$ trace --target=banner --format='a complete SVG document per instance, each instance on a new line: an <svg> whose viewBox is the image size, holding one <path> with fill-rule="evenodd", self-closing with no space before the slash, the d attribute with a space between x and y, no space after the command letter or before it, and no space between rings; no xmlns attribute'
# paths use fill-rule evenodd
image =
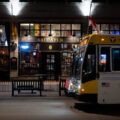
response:
<svg viewBox="0 0 120 120"><path fill-rule="evenodd" d="M12 40L16 40L18 37L18 31L16 26L13 22L12 25Z"/></svg>

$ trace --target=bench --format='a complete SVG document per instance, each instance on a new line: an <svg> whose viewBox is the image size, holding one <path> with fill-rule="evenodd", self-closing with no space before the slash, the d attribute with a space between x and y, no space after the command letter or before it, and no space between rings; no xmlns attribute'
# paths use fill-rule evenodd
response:
<svg viewBox="0 0 120 120"><path fill-rule="evenodd" d="M14 91L17 90L18 91L18 95L19 94L21 90L31 90L31 94L32 92L32 95L34 90L38 90L40 93L40 97L42 95L41 91L42 85L42 80L12 80L12 96L14 96Z"/></svg>

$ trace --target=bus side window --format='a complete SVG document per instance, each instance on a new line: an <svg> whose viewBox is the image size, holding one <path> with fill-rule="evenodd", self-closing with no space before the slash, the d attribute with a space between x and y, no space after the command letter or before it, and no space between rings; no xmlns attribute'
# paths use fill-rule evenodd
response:
<svg viewBox="0 0 120 120"><path fill-rule="evenodd" d="M110 72L110 48L108 47L103 47L102 46L100 55L99 58L100 56L99 67L99 71L102 72Z"/></svg>
<svg viewBox="0 0 120 120"><path fill-rule="evenodd" d="M112 70L115 71L120 71L120 48L113 48L112 51Z"/></svg>

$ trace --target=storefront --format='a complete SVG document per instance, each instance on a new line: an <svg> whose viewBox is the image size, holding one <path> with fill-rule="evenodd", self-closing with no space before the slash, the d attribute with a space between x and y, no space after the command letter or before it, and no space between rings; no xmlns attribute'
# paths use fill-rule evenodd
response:
<svg viewBox="0 0 120 120"><path fill-rule="evenodd" d="M50 79L54 80L58 79L58 76L61 75L68 75L69 77L71 70L71 65L73 58L73 50L78 47L80 41L81 33L81 24L35 24L21 23L20 26L20 31L19 50L19 76L29 75L46 74L47 74L47 79Z"/></svg>
<svg viewBox="0 0 120 120"><path fill-rule="evenodd" d="M9 34L8 32L9 30L8 25L6 29L6 25L4 24L3 24L1 25L0 26L0 72L1 76L0 74L0 80L8 80L9 78L9 71L10 73L9 69L10 71L9 66L9 51L8 48L9 50L8 45L8 36L10 35L6 35L6 33Z"/></svg>

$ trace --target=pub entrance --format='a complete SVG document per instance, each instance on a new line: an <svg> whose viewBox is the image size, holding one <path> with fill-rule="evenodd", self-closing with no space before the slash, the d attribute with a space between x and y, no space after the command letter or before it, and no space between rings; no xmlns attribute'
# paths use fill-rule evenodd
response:
<svg viewBox="0 0 120 120"><path fill-rule="evenodd" d="M42 57L42 62L41 60L42 66L42 73L45 74L44 83L44 90L51 91L51 90L54 91L58 91L58 89L59 85L58 87L59 81L59 76L61 73L61 63L60 56L60 52L43 52L41 53Z"/></svg>

